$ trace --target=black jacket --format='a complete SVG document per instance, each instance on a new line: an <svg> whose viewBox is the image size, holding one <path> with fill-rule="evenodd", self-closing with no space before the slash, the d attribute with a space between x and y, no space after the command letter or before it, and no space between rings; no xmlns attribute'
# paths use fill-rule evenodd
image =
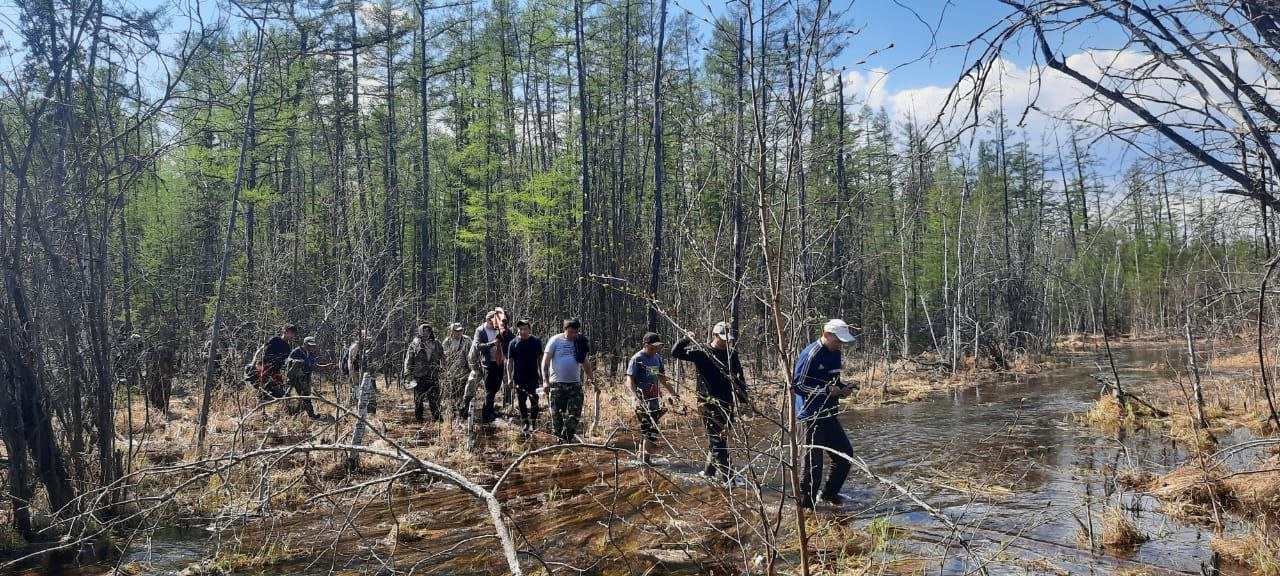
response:
<svg viewBox="0 0 1280 576"><path fill-rule="evenodd" d="M291 347L281 336L277 335L272 338L266 345L263 356L263 362L268 372L279 372L283 367L286 360L289 356L291 352Z"/></svg>
<svg viewBox="0 0 1280 576"><path fill-rule="evenodd" d="M677 342L671 353L673 358L694 363L698 373L697 393L700 401L715 401L727 408L733 406L734 402L745 403L748 397L742 366L736 351L714 349L709 346L695 346L692 340L686 337Z"/></svg>

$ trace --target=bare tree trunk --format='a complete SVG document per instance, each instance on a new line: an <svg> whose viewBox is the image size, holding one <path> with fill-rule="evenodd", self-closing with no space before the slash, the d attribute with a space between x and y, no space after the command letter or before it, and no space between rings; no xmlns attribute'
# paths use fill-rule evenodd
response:
<svg viewBox="0 0 1280 576"><path fill-rule="evenodd" d="M228 268L231 252L238 199L255 119L255 107L261 69L262 51L265 29L259 26L254 56L255 60L249 93L249 100L239 159L233 186L219 277L219 284L210 331L210 343L206 366L199 417L197 441L197 451L203 454L210 403L215 380L217 351L220 343L221 317L225 294Z"/></svg>
<svg viewBox="0 0 1280 576"><path fill-rule="evenodd" d="M655 59L653 136L654 156L654 198L653 241L650 271L650 303L648 311L648 330L652 332L658 329L658 311L656 302L660 279L663 214L663 206L662 202L664 173L664 158L662 112L662 83L667 6L667 0L660 0L658 34Z"/></svg>
<svg viewBox="0 0 1280 576"><path fill-rule="evenodd" d="M745 225L742 207L743 183L743 169L746 159L746 151L744 143L744 24L743 18L739 18L736 52L736 111L734 177L734 194L732 211L733 225L733 285L731 295L731 323L734 331L740 331L741 299L743 287L743 255L745 240Z"/></svg>
<svg viewBox="0 0 1280 576"><path fill-rule="evenodd" d="M574 39L576 54L576 76L579 113L579 129L581 161L581 196L582 206L579 275L578 313L585 316L589 313L591 262L591 230L592 216L589 159L588 120L589 114L586 91L586 76L585 55L583 47L584 23L584 11L583 0L574 0Z"/></svg>

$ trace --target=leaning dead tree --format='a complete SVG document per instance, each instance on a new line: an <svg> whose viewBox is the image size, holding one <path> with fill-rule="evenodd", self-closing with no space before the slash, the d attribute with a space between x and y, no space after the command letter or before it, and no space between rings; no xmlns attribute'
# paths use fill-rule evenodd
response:
<svg viewBox="0 0 1280 576"><path fill-rule="evenodd" d="M1038 110L1095 126L1155 158L1161 145L1172 143L1182 154L1183 168L1208 171L1219 179L1218 193L1246 198L1255 203L1264 221L1280 207L1276 176L1280 170L1280 104L1270 95L1280 84L1280 2L1273 0L1186 0L1168 5L1126 0L1001 0L1013 11L968 44L980 48L948 98L942 118L977 127L992 93L1005 76L1004 54L1022 52L1029 37L1034 48L1032 71L1033 94L1026 111ZM1064 53L1062 40L1070 31L1086 26L1115 31L1122 42L1073 54ZM1264 278L1256 318L1262 394L1266 398L1271 420L1280 427L1273 391L1266 371L1262 328L1267 318ZM1076 88L1066 109L1042 110L1038 100L1048 81L1058 88L1061 81ZM1266 265L1268 279L1277 262L1272 258Z"/></svg>

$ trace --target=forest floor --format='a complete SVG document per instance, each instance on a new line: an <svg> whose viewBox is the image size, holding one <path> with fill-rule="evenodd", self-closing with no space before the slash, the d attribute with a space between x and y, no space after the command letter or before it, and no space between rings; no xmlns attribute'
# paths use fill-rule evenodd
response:
<svg viewBox="0 0 1280 576"><path fill-rule="evenodd" d="M143 545L153 530L196 525L183 574L265 573L506 573L488 511L474 496L451 484L412 473L404 459L365 454L356 470L345 467L345 454L311 449L350 437L351 422L332 406L320 406L325 422L288 414L286 403L259 405L252 389L218 391L211 412L204 460L194 446L199 400L190 381L179 382L169 415L146 409L139 397L121 398L116 424L132 482L131 530L118 531L111 541L118 547ZM775 454L786 452L776 425L763 417L744 418L730 442L753 460L751 476L731 486L700 477L706 438L689 396L666 417L656 465L646 466L637 458L635 420L627 396L606 386L598 410L588 389L581 445L559 448L545 431L528 436L509 421L479 428L470 449L466 429L452 422L419 424L413 421L411 393L394 383L381 389L380 412L370 420L380 433L367 435L365 444L392 454L399 451L450 468L486 488L508 475L495 494L516 539L526 571L608 574L734 574L774 562L782 573L794 572L798 560L792 507L780 505L785 481ZM1158 429L1199 458L1199 465L1160 476L1142 469L1115 470L1115 481L1159 498L1172 514L1207 523L1226 510L1259 518L1251 531L1213 541L1215 550L1263 575L1280 574L1272 558L1280 557L1273 519L1280 510L1280 461L1258 461L1246 474L1215 465L1214 443L1192 424L1186 376L1154 363L1149 370L1160 374L1133 391L1170 414L1162 418L1129 402L1125 408L1104 396L1085 418L1102 434L1123 434L1125 430ZM889 522L822 509L807 521L812 557L818 574L908 574L936 572L940 558L901 543L902 529ZM923 400L942 390L957 390L1032 374L1058 361L1048 357L1019 365L1015 373L976 369L953 375L926 362L866 362L851 367L848 378L865 384L846 406L855 411ZM1242 344L1213 343L1201 369L1207 416L1215 439L1242 427L1260 435L1273 435L1258 399L1256 362ZM163 558L121 555L115 574L153 573ZM976 498L1001 497L1006 490L956 473L945 479L948 486L971 486ZM1062 354L1098 354L1100 342L1071 338L1057 347ZM328 375L316 387L320 396L343 399ZM783 399L778 396L755 399L765 412L779 413ZM1125 514L1117 513L1107 537L1124 538ZM1123 345L1169 348L1175 341L1129 340Z"/></svg>
<svg viewBox="0 0 1280 576"><path fill-rule="evenodd" d="M244 461L217 474L193 465L198 401L190 383L180 383L168 416L147 409L135 395L132 412L121 410L115 425L131 454L132 470L141 470L137 494L164 494L167 504L148 517L146 525L153 527L196 521L219 527L219 544L207 561L187 570L188 574L267 569L331 572L382 561L401 570L427 565L446 573L501 572L501 560L486 511L472 495L445 483L403 474L403 462L391 458L363 456L358 470L347 470L343 454L308 451L274 452L281 447L329 443L349 437L351 424L338 417L322 423L287 413L284 405L257 407L252 390L217 393L209 424L208 454L235 453ZM522 462L497 494L525 550L537 550L533 565L589 567L592 573L638 573L659 565L665 574L737 574L745 563L762 568L772 560L762 553L746 559L725 555L748 549L776 549L783 573L797 561L792 515L781 507L778 490L757 490L758 486L783 486L777 463L765 464L763 473L731 487L699 477L706 441L700 420L692 410L692 375L686 375L682 401L663 419L663 444L656 453L659 466L645 466L637 459L635 420L628 396L606 386L598 410L588 389L581 440L610 448L574 447L541 453ZM465 428L453 422L419 424L413 421L411 393L394 384L380 388L382 410L372 421L386 439L368 435L373 448L400 450L453 469L482 485L490 485L524 452L553 446L544 405L543 430L531 437L520 432L514 420L484 427L469 451ZM965 388L1011 376L1007 373L978 369L954 375L919 361L890 363L864 362L846 378L865 384L847 406L853 409L919 401L940 390ZM913 573L926 569L922 559L887 554L892 529L882 523L856 528L839 514L810 516L813 557L834 573L874 566L890 573ZM745 417L731 444L754 435L760 455L778 446L777 427L762 417ZM778 396L755 399L762 411L778 414L784 400ZM334 398L333 377L325 376L316 393ZM1034 373L1039 367L1030 361L1018 366L1019 373ZM168 489L190 478L193 484L180 490ZM146 569L140 565L121 567L126 572ZM254 451L270 453L244 459Z"/></svg>

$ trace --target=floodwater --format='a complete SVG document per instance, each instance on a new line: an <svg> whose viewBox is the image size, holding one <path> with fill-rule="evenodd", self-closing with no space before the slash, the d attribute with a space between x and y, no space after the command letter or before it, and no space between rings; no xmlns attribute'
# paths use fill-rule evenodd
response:
<svg viewBox="0 0 1280 576"><path fill-rule="evenodd" d="M915 403L886 405L850 411L841 416L856 452L876 474L901 483L949 518L958 531L906 499L854 470L843 492L848 502L842 517L857 526L875 520L901 528L895 554L918 555L933 573L966 574L981 568L992 574L1064 573L1105 574L1128 571L1156 574L1199 574L1214 563L1209 544L1214 528L1172 520L1159 512L1161 506L1152 499L1128 492L1113 481L1116 470L1139 468L1159 473L1181 465L1188 456L1154 431L1141 431L1116 437L1101 434L1081 421L1100 392L1091 374L1104 371L1105 357L1088 354L1064 356L1065 365L1035 375L936 395ZM209 535L189 530L160 532L137 544L122 562L149 562L148 573L175 573L210 550ZM1082 525L1100 532L1100 518L1107 507L1119 504L1129 511L1148 540L1129 549L1092 552L1078 544ZM1115 360L1122 380L1128 387L1170 375L1150 367L1182 363L1179 353L1162 349L1132 346L1115 348ZM47 558L18 570L0 574L101 574L120 561L71 568ZM696 462L686 460L665 470L675 481L693 485ZM547 520L575 530L598 531L599 518L583 518L574 526L548 516ZM585 483L596 481L589 463L578 462ZM438 567L418 573L470 573L475 570L449 569ZM1249 438L1237 432L1222 440L1222 447ZM491 555L486 566L499 571L500 559ZM529 490L512 498L535 498L537 491ZM648 573L675 573L660 566ZM462 542L469 533L457 530L457 541ZM525 512L514 519L539 518ZM314 573L329 573L332 564ZM286 573L312 573L308 568Z"/></svg>
<svg viewBox="0 0 1280 576"><path fill-rule="evenodd" d="M1187 455L1156 432L1143 430L1118 437L1102 435L1081 421L1098 397L1099 387L1090 374L1109 371L1105 358L1092 355L1066 356L1069 365L1010 382L957 391L913 404L889 405L842 416L856 451L875 472L909 484L960 526L974 554L952 549L945 573L962 573L979 565L972 557L990 558L997 549L1003 561L986 566L991 573L1029 573L1025 565L1008 559L1047 561L1031 574L1053 567L1071 574L1103 574L1125 569L1156 574L1200 573L1214 561L1209 546L1212 528L1177 522L1161 514L1156 500L1132 494L1114 484L1114 471L1138 468L1160 473L1183 464ZM866 508L865 516L892 516L892 523L919 528L919 533L947 537L948 527L898 497L882 502L885 492L856 479L846 483L845 496ZM1118 504L1128 510L1148 540L1129 549L1092 554L1077 545L1082 525L1092 525L1099 534L1099 519L1107 507ZM1185 354L1162 349L1129 347L1114 349L1120 380L1128 386L1171 375L1152 366L1183 365ZM1250 438L1242 430L1222 439L1221 448Z"/></svg>

